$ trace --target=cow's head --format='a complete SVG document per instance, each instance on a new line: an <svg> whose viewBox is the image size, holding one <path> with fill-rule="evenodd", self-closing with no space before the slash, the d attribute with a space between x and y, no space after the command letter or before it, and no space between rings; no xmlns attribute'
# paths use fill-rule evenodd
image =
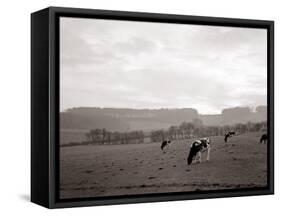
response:
<svg viewBox="0 0 281 216"><path fill-rule="evenodd" d="M210 139L208 138L204 138L202 139L204 148L205 148L210 145Z"/></svg>

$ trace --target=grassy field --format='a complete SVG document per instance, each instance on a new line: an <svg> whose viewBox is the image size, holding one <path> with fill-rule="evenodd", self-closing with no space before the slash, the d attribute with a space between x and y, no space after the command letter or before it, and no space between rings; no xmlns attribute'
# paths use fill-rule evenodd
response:
<svg viewBox="0 0 281 216"><path fill-rule="evenodd" d="M186 158L189 151L189 146L195 139L187 140L173 141L167 153L162 153L160 149L160 143L122 145L61 147L60 152L60 198L67 198L97 197L104 196L171 192L226 189L257 187L266 186L267 182L267 170L266 166L267 158L267 151L266 144L259 144L260 133L250 133L232 137L228 143L224 143L222 136L218 137L211 137L211 144L212 148L209 162L205 162L205 154L202 155L202 163L193 164L188 166L186 162Z"/></svg>
<svg viewBox="0 0 281 216"><path fill-rule="evenodd" d="M63 145L67 144L71 142L80 142L87 141L85 134L89 132L89 130L77 129L61 129L60 132L60 144Z"/></svg>

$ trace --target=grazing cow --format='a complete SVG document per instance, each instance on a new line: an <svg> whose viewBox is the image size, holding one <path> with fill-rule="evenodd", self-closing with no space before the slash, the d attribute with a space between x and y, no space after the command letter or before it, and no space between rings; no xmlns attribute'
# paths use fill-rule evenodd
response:
<svg viewBox="0 0 281 216"><path fill-rule="evenodd" d="M194 158L196 161L198 158L199 163L201 163L201 153L205 151L207 151L207 155L206 160L209 161L210 157L210 148L211 150L210 143L210 139L208 138L203 138L199 140L197 140L191 144L189 154L187 159L187 163L189 166L192 162Z"/></svg>
<svg viewBox="0 0 281 216"><path fill-rule="evenodd" d="M225 134L225 136L224 141L227 142L228 138L230 138L235 135L235 132L233 131L231 131Z"/></svg>
<svg viewBox="0 0 281 216"><path fill-rule="evenodd" d="M170 142L171 144L171 141L169 140L164 140L161 145L161 149L163 153L164 152L165 154L165 149L168 148Z"/></svg>
<svg viewBox="0 0 281 216"><path fill-rule="evenodd" d="M260 139L260 143L267 143L268 138L267 134L263 134Z"/></svg>

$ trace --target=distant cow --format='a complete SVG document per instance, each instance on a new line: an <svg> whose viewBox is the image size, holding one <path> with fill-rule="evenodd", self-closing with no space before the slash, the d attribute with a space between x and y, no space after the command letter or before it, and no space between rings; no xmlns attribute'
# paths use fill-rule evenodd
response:
<svg viewBox="0 0 281 216"><path fill-rule="evenodd" d="M260 139L260 143L267 143L268 138L267 134L263 134Z"/></svg>
<svg viewBox="0 0 281 216"><path fill-rule="evenodd" d="M210 143L210 139L208 138L203 138L199 140L197 140L190 145L190 149L189 154L187 158L187 164L190 165L194 159L199 161L200 164L201 162L201 153L205 151L207 151L207 153L206 160L209 161L210 157L210 148L211 150Z"/></svg>
<svg viewBox="0 0 281 216"><path fill-rule="evenodd" d="M161 145L161 149L165 154L165 149L168 148L170 142L171 144L171 141L169 140L164 140Z"/></svg>
<svg viewBox="0 0 281 216"><path fill-rule="evenodd" d="M231 131L225 134L224 142L225 141L226 143L228 139L235 135L235 132L233 131Z"/></svg>

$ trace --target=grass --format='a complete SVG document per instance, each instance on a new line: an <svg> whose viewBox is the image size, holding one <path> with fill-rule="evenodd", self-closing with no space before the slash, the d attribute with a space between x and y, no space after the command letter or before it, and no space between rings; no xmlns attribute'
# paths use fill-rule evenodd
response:
<svg viewBox="0 0 281 216"><path fill-rule="evenodd" d="M177 141L173 141L170 147L166 153L162 153L160 149L161 143L116 145L105 146L77 146L65 148L61 148L60 153L60 194L61 198L96 197L119 195L139 194L173 192L244 188L266 186L267 181L266 174L267 174L266 165L267 158L266 145L259 143L260 133L249 133L232 137L228 143L224 143L224 137L220 136L216 137L211 137L211 157L209 162L205 161L205 154L202 155L202 163L198 163L188 166L186 160L190 145L195 139Z"/></svg>

